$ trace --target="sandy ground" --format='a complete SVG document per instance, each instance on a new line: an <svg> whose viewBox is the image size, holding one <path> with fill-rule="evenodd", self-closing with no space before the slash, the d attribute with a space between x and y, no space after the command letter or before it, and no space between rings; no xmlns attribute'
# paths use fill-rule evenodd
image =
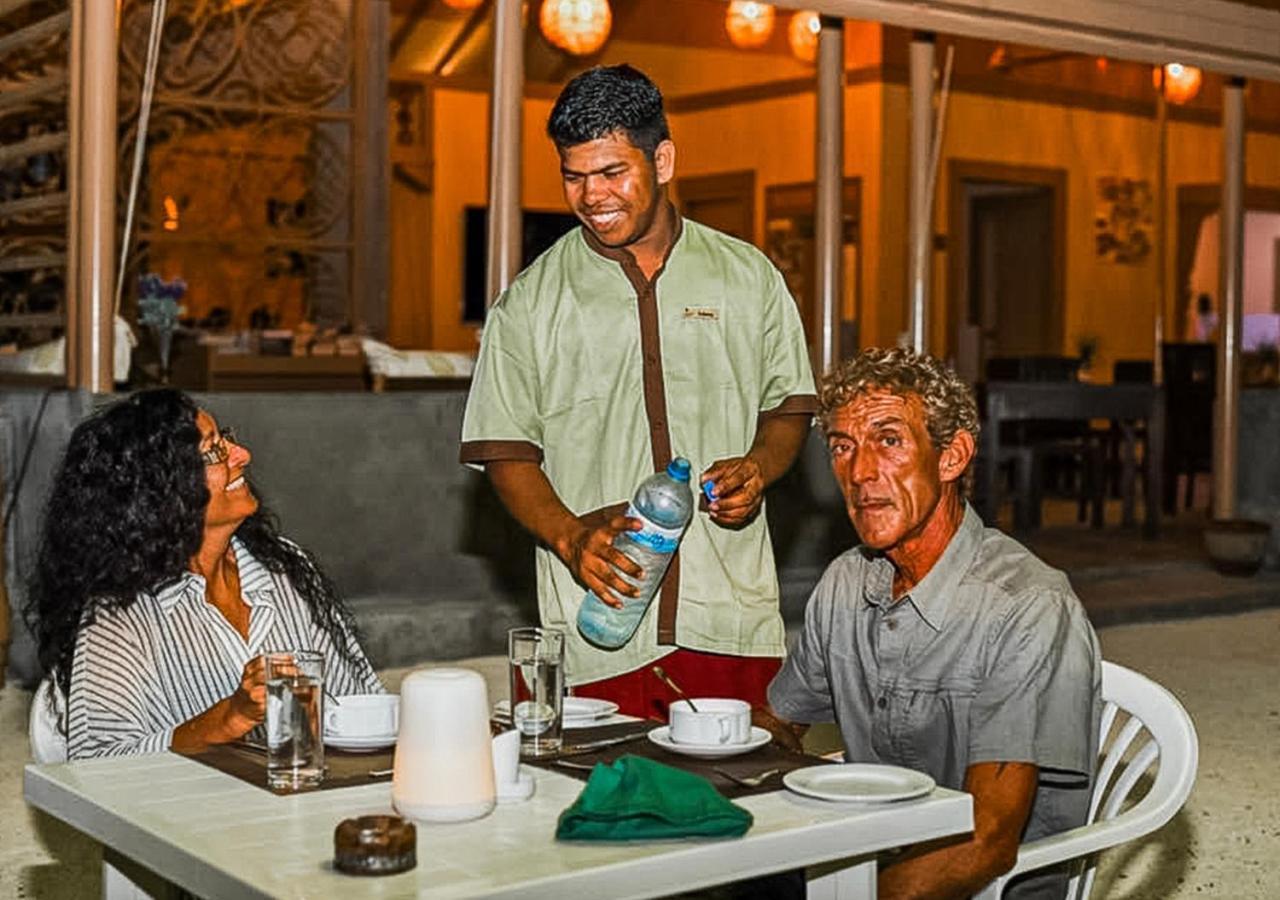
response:
<svg viewBox="0 0 1280 900"><path fill-rule="evenodd" d="M1111 627L1100 632L1105 657L1145 673L1174 691L1189 710L1200 733L1200 766L1197 784L1185 808L1163 829L1144 841L1118 848L1105 855L1093 896L1129 900L1180 900L1208 896L1247 900L1273 900L1280 891L1280 776L1276 773L1280 743L1280 692L1276 688L1280 662L1280 609L1241 615ZM29 758L25 717L30 694L9 686L0 692L0 898L78 898L99 896L100 848L74 831L26 807L22 799L22 767ZM502 668L487 661L485 675L494 685L501 684ZM386 679L394 686L401 671Z"/></svg>

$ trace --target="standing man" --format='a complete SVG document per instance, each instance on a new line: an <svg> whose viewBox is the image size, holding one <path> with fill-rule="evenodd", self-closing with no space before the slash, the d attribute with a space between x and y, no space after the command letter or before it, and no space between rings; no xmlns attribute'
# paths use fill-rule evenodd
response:
<svg viewBox="0 0 1280 900"><path fill-rule="evenodd" d="M967 385L935 359L903 349L869 349L823 378L819 416L850 517L863 543L834 560L812 593L800 639L768 693L776 714L795 723L838 722L848 761L897 764L928 773L941 785L973 794L975 828L970 839L920 848L882 871L880 897L968 897L1014 865L1019 844L1085 823L1095 762L1100 711L1100 655L1097 639L1066 578L999 531L986 527L963 498L962 485L974 456L978 425L976 404ZM1053 872L1011 884L1007 898L1062 896L1066 878Z"/></svg>
<svg viewBox="0 0 1280 900"><path fill-rule="evenodd" d="M679 217L667 195L677 158L657 87L637 69L622 65L588 70L567 84L552 110L547 130L558 151L565 199L581 223L520 274L489 311L463 426L461 461L484 469L507 508L539 541L536 562L541 621L567 632L566 676L579 695L611 699L632 716L663 716L672 695L649 669L657 661L688 693L742 698L758 707L785 651L777 578L762 507L764 490L791 466L810 427L816 396L800 318L780 273L751 245ZM616 651L588 645L574 627L586 589L610 603L637 591L622 575L638 576L641 569L611 545L616 535L641 524L622 515L637 484L682 455L715 486L712 503L696 513L659 591L633 639Z"/></svg>

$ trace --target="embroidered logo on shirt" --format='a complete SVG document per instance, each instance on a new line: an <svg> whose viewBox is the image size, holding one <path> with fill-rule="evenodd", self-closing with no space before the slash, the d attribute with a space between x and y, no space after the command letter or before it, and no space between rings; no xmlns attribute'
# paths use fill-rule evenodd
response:
<svg viewBox="0 0 1280 900"><path fill-rule="evenodd" d="M719 308L713 307L685 307L683 313L683 319L690 320L718 321L720 316L720 312Z"/></svg>

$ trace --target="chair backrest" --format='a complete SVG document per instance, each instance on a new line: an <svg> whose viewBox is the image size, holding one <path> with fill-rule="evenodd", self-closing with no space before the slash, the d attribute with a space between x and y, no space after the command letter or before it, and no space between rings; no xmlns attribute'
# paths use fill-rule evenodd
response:
<svg viewBox="0 0 1280 900"><path fill-rule="evenodd" d="M33 697L29 715L29 738L33 757L37 763L50 763L65 762L68 756L66 733L66 700L51 679L46 677L40 683Z"/></svg>
<svg viewBox="0 0 1280 900"><path fill-rule="evenodd" d="M1102 696L1104 703L1100 732L1099 764L1086 824L1021 846L1015 867L976 896L984 900L997 900L1008 882L1015 876L1070 860L1085 858L1081 869L1072 877L1066 897L1085 900L1092 887L1099 851L1147 835L1164 825L1182 806L1193 786L1198 762L1198 741L1193 722L1179 701L1162 686L1140 674L1105 660L1102 664ZM1125 808L1126 802L1153 763L1156 767L1154 781L1141 799Z"/></svg>

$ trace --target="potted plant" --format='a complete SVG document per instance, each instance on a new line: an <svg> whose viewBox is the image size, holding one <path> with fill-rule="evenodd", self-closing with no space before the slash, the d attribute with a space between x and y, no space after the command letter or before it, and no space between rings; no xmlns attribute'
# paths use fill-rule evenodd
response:
<svg viewBox="0 0 1280 900"><path fill-rule="evenodd" d="M1266 522L1244 519L1214 519L1205 525L1202 536L1205 548L1214 567L1223 574L1248 577L1257 573L1264 561L1271 534L1271 525Z"/></svg>

